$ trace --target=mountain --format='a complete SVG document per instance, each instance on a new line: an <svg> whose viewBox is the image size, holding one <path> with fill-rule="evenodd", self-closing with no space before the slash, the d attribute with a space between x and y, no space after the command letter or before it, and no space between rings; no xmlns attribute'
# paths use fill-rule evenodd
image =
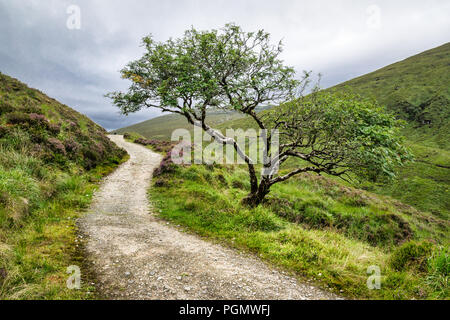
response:
<svg viewBox="0 0 450 320"><path fill-rule="evenodd" d="M449 127L450 111L450 42L438 47L421 53L362 76L356 78L338 85L330 89L349 89L364 96L370 96L375 98L382 104L408 122L407 135L409 139L418 142L427 142L427 146L449 149L450 133Z"/></svg>
<svg viewBox="0 0 450 320"><path fill-rule="evenodd" d="M109 140L104 129L85 116L15 79L0 73L0 300L12 298L50 298L54 297L81 298L83 293L68 290L65 285L66 271L67 266L81 262L73 263L76 256L77 240L75 219L90 202L95 185L98 180L125 159L126 153Z"/></svg>

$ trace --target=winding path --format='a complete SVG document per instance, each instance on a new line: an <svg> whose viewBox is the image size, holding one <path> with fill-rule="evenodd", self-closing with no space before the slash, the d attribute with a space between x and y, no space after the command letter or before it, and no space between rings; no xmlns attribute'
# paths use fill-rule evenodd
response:
<svg viewBox="0 0 450 320"><path fill-rule="evenodd" d="M160 164L161 156L140 145L127 142L120 135L114 135L109 138L130 153L130 160L123 164L112 174L106 178L94 197L89 214L78 221L90 262L94 265L99 291L104 297L112 299L334 299L338 297L306 284L300 283L295 279L270 267L257 258L201 239L197 236L184 233L153 215L147 197L147 191L154 168Z"/></svg>

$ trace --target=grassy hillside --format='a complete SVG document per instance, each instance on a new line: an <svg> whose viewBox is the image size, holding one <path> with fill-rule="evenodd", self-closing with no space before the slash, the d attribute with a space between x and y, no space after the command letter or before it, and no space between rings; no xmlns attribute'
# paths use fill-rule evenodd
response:
<svg viewBox="0 0 450 320"><path fill-rule="evenodd" d="M85 281L82 290L70 290L66 288L67 273L66 268L71 265L83 266L82 256L77 238L75 220L83 209L89 205L97 181L125 158L126 154L124 150L120 149L106 137L105 130L86 117L40 92L25 85L17 80L0 73L0 299L88 298L90 289L85 268L83 275Z"/></svg>
<svg viewBox="0 0 450 320"><path fill-rule="evenodd" d="M438 47L421 53L373 72L335 86L331 89L349 89L362 95L375 97L379 102L409 122L405 132L411 141L436 148L449 149L450 133L449 127L450 123L450 42Z"/></svg>
<svg viewBox="0 0 450 320"><path fill-rule="evenodd" d="M150 139L166 140L170 140L172 133L175 129L183 128L193 131L193 126L189 124L185 118L180 115L172 114L168 114L145 121L131 126L112 131L112 133L122 134L130 132L138 133L143 136ZM231 113L216 111L214 112L210 112L207 116L209 123L216 125L242 117L242 115L236 112Z"/></svg>

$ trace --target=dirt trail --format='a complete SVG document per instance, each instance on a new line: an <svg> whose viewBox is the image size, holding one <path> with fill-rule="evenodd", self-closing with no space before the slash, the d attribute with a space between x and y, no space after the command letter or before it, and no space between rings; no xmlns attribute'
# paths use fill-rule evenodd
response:
<svg viewBox="0 0 450 320"><path fill-rule="evenodd" d="M90 261L94 264L94 268L99 281L97 285L99 290L106 298L117 299L336 299L334 295L298 281L268 266L257 258L201 239L196 236L184 233L153 215L147 197L147 191L153 170L160 162L161 156L139 145L124 141L123 136L115 135L109 138L128 151L131 157L129 161L121 165L114 173L107 177L95 195L89 214L79 221L80 229Z"/></svg>

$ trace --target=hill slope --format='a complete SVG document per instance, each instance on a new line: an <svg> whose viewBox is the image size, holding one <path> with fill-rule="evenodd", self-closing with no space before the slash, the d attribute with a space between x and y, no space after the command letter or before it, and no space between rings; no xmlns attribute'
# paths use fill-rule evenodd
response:
<svg viewBox="0 0 450 320"><path fill-rule="evenodd" d="M88 205L97 180L122 161L126 153L107 138L105 130L83 115L36 90L28 87L17 80L0 73L0 299L21 298L77 298L86 296L87 290L68 290L65 283L67 265L82 263L74 261L77 254L75 219L80 211Z"/></svg>
<svg viewBox="0 0 450 320"><path fill-rule="evenodd" d="M424 52L370 73L335 86L331 89L342 89L347 88L362 95L375 97L380 103L386 105L388 109L393 111L409 122L407 133L409 139L418 142L424 142L435 147L448 149L450 138L449 122L450 116L450 42L436 48Z"/></svg>
<svg viewBox="0 0 450 320"><path fill-rule="evenodd" d="M185 118L180 115L174 114L169 114L158 117L133 125L112 131L112 133L122 134L126 133L135 132L147 138L162 140L170 140L172 132L176 129L183 128L190 130L193 130L193 126L189 124ZM236 112L234 113L230 113L215 111L216 112L211 112L207 115L209 122L213 125L218 125L227 121L242 118L242 115Z"/></svg>

